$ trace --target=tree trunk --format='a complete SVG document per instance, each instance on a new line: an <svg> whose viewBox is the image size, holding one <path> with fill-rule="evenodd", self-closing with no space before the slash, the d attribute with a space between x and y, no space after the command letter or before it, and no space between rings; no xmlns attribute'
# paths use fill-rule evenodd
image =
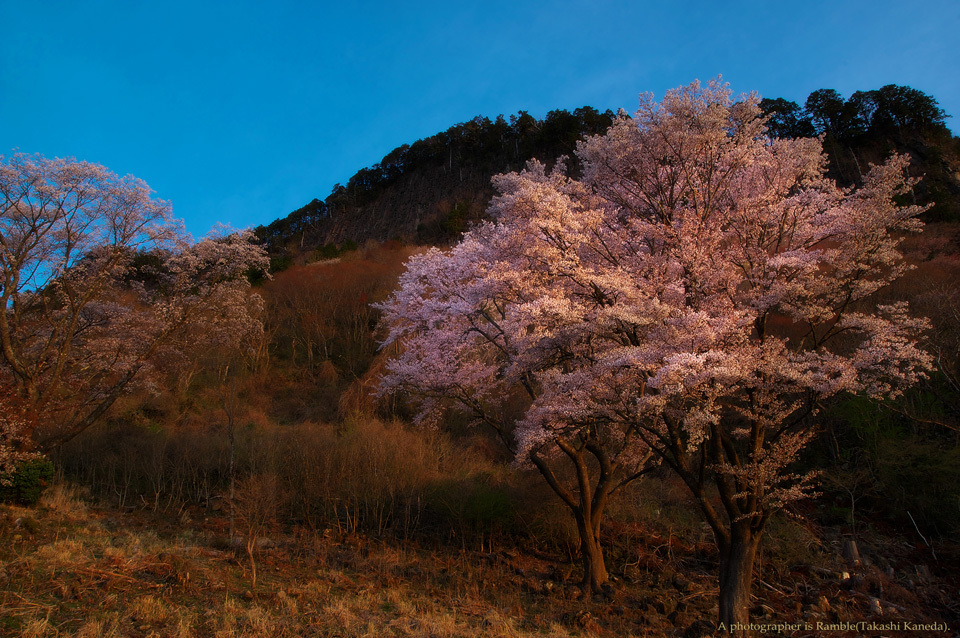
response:
<svg viewBox="0 0 960 638"><path fill-rule="evenodd" d="M589 471L582 448L578 448L559 438L556 443L569 457L577 471L578 491L575 493L563 486L545 461L534 452L530 452L530 458L554 491L570 509L577 523L581 547L581 557L584 570L582 585L585 596L600 593L604 584L609 580L599 539L600 535L600 524L604 508L615 488L609 463L601 450L594 452L601 464L601 470L596 487L592 489Z"/></svg>
<svg viewBox="0 0 960 638"><path fill-rule="evenodd" d="M748 525L735 523L732 527L729 542L723 543L721 547L719 609L720 628L736 636L748 636L749 614L754 562L761 534L753 532Z"/></svg>
<svg viewBox="0 0 960 638"><path fill-rule="evenodd" d="M581 557L583 568L583 579L581 587L586 595L601 592L604 584L608 582L609 576L605 566L605 562L599 538L599 529L586 520L582 513L575 513L581 545Z"/></svg>

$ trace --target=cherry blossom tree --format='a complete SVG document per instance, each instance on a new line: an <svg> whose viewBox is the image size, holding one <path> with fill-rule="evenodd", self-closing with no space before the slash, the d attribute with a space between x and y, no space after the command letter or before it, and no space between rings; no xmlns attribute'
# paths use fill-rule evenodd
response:
<svg viewBox="0 0 960 638"><path fill-rule="evenodd" d="M583 172L578 181L532 162L524 172L495 177L494 221L472 231L449 254L433 250L413 261L400 289L385 307L392 329L388 340L402 349L384 381L384 389L409 388L425 398L422 419L453 397L485 420L511 388L524 387L529 395L513 430L518 455L534 455L562 441L610 445L639 459L648 451L675 471L689 488L714 533L720 552L720 619L726 627L747 622L755 554L768 518L786 504L811 493L813 474L796 471L796 462L815 431L817 407L840 391L887 397L920 378L931 362L915 343L924 322L910 317L906 304L878 305L870 297L906 270L897 247L903 232L919 231L918 206L898 206L895 199L910 189L902 156L872 168L860 190L842 190L825 177L825 160L819 139L770 139L755 96L734 99L726 86L716 81L669 91L661 103L646 95L633 118L620 117L606 135L582 141L577 152Z"/></svg>
<svg viewBox="0 0 960 638"><path fill-rule="evenodd" d="M576 519L580 541L584 591L598 593L609 579L600 543L603 510L616 493L651 469L645 445L616 410L618 402L630 398L613 376L590 378L582 368L584 352L570 349L577 339L573 333L596 329L586 319L577 326L564 326L561 316L580 303L585 310L593 301L576 298L577 291L542 272L538 265L525 259L525 236L520 232L502 233L498 227L488 226L472 232L448 254L434 248L411 259L398 291L381 306L391 330L385 344L398 343L402 353L388 364L388 372L380 386L380 395L405 391L422 399L418 421L433 424L447 409L455 409L492 428L503 443L514 452L519 464L535 466ZM565 484L555 462L569 463L574 484ZM550 413L561 402L579 407L564 414ZM517 411L526 412L526 418L515 428ZM544 393L554 395L545 402Z"/></svg>
<svg viewBox="0 0 960 638"><path fill-rule="evenodd" d="M265 251L253 244L250 232L212 237L190 245L179 223L171 217L169 203L153 198L148 187L139 179L118 176L98 164L17 154L0 161L0 374L39 418L31 438L44 451L68 441L101 418L125 390L156 381L152 372L160 354L188 356L202 332L204 341L240 340L240 335L258 329L257 300L248 299L245 273L252 268L266 268Z"/></svg>

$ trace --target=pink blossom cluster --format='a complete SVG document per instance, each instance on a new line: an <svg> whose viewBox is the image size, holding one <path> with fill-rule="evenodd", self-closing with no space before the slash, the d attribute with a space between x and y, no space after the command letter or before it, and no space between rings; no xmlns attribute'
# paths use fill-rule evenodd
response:
<svg viewBox="0 0 960 638"><path fill-rule="evenodd" d="M41 416L32 435L43 448L62 443L100 418L120 394L138 386L152 387L160 370L170 370L197 353L196 343L204 343L204 349L247 347L262 334L261 299L249 293L247 271L267 269L267 257L250 232L220 232L193 244L184 234L181 224L172 218L169 203L154 198L146 185L133 177L119 177L98 164L18 154L0 160L0 378Z"/></svg>
<svg viewBox="0 0 960 638"><path fill-rule="evenodd" d="M907 305L877 306L870 297L906 270L898 246L904 233L919 231L919 206L899 206L896 199L913 185L904 175L908 159L897 155L870 170L857 190L842 189L825 176L825 160L819 139L770 139L755 95L734 99L727 87L717 81L670 91L660 103L645 95L634 117L620 116L606 135L589 138L577 146L583 175L571 179L560 162L551 170L534 160L523 171L494 178L499 194L489 207L494 219L472 230L450 251L433 249L413 258L397 292L381 306L390 329L386 342L401 347L382 382L381 392L408 391L420 397L423 421L451 403L489 423L498 406L520 387L529 398L512 431L519 459L534 450L545 452L558 437L593 436L620 452L638 455L651 449L683 475L693 477L706 468L729 487L731 519L764 514L805 493L809 480L788 470L810 438L812 418L822 401L842 391L888 397L918 379L931 363L916 343L925 321L911 318Z"/></svg>

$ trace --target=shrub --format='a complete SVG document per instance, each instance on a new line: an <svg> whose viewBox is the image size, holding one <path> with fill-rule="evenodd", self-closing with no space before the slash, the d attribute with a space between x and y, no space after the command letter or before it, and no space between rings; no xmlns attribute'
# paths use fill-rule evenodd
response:
<svg viewBox="0 0 960 638"><path fill-rule="evenodd" d="M54 476L54 467L51 461L45 457L37 455L17 462L11 472L0 475L0 499L4 502L13 502L23 505L33 505L38 501L42 493Z"/></svg>

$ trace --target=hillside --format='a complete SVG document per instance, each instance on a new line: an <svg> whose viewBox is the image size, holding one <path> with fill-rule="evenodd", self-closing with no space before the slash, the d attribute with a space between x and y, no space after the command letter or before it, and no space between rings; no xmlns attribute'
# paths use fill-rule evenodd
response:
<svg viewBox="0 0 960 638"><path fill-rule="evenodd" d="M506 119L502 115L492 120L480 116L430 137L394 149L377 164L360 170L345 185L337 184L324 200L316 199L283 218L256 229L256 233L268 246L272 256L313 250L328 244L340 245L349 241L360 244L369 239L380 241L395 239L419 243L443 243L457 236L468 224L481 218L493 193L489 178L495 174L521 169L529 159L536 157L551 162L561 155L571 155L582 136L604 133L615 115L584 106L573 111L555 110L539 121L523 111Z"/></svg>
<svg viewBox="0 0 960 638"><path fill-rule="evenodd" d="M507 539L469 547L341 533L334 527L320 530L270 523L256 540L257 585L251 585L251 565L241 545L230 545L226 512L193 506L158 511L146 504L121 508L57 484L34 509L0 503L0 636L143 637L380 636L610 638L655 636L685 638L715 635L716 587L713 574L717 553L693 520L675 516L684 506L678 486L657 480L650 487L645 519L612 528L615 582L604 596L586 598L570 576L575 568L559 549L529 540L516 545ZM944 564L956 556L937 553L940 563L902 538L873 533L860 537L864 563L854 569L838 558L842 542L835 529L783 520L776 527L783 538L768 545L754 603L755 622L765 636L857 636L856 621L886 628L885 636L951 635L937 628L957 626L956 577Z"/></svg>
<svg viewBox="0 0 960 638"><path fill-rule="evenodd" d="M325 199L317 199L255 231L266 244L277 269L282 269L298 255L329 247L397 239L414 244L444 244L453 240L471 223L483 219L493 191L489 180L495 174L519 170L533 157L549 164L564 155L572 158L578 139L606 132L615 114L586 106L573 111L553 110L540 121L525 112L492 120L479 116L430 137L392 150L376 165L359 170L345 185L337 184ZM771 117L770 132L781 137L823 136L830 176L846 187L858 184L870 163L880 163L894 151L911 156L911 175L923 178L916 190L917 202L937 204L927 216L929 221L957 221L960 217L960 143L945 126L946 116L934 98L909 87L889 85L873 91L859 91L845 100L836 91L825 89L811 93L804 106L782 99L763 99L761 109Z"/></svg>

